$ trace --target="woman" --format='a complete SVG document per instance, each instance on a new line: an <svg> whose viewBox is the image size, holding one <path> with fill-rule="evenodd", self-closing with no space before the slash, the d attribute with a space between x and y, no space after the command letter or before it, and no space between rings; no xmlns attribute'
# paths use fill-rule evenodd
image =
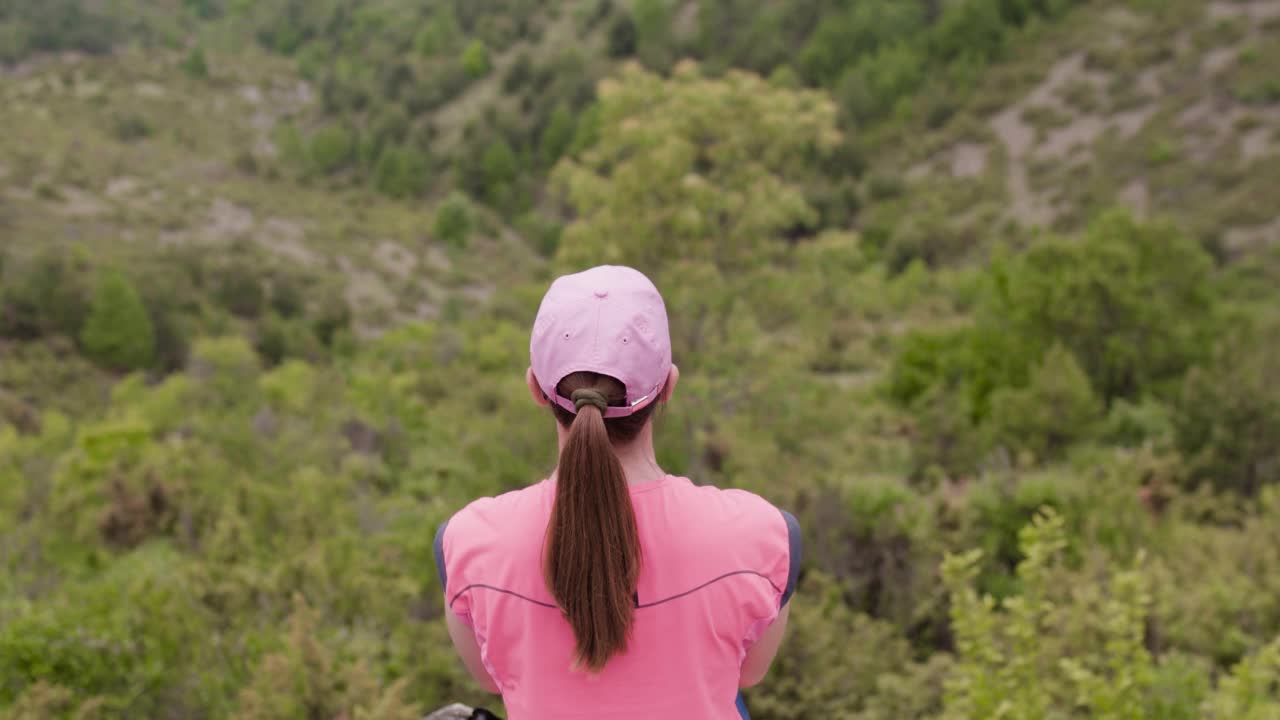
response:
<svg viewBox="0 0 1280 720"><path fill-rule="evenodd" d="M605 266L556 279L544 297L533 328L527 384L535 402L550 409L557 422L559 462L550 477L528 488L473 502L446 522L436 533L435 556L445 596L447 622L453 642L469 671L488 691L501 694L512 720L697 718L711 720L747 717L738 689L761 681L782 640L800 561L799 530L794 518L751 493L698 486L662 471L654 458L652 418L656 405L670 401L680 373L672 363L666 311L662 298L647 277L629 267Z"/></svg>

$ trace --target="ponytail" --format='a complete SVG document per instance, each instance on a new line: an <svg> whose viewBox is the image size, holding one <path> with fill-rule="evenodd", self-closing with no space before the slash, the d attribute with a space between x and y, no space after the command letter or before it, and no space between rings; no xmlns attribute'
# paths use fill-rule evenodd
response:
<svg viewBox="0 0 1280 720"><path fill-rule="evenodd" d="M630 416L606 420L603 414L612 399L625 398L625 389L616 379L591 373L574 373L561 382L559 389L576 404L576 415L553 405L558 420L569 430L559 457L556 492L546 537L544 571L548 588L570 624L576 639L576 663L598 673L610 658L626 649L635 611L635 595L641 564L641 553L635 516L624 471L613 449L613 443L633 439L650 416L648 407Z"/></svg>

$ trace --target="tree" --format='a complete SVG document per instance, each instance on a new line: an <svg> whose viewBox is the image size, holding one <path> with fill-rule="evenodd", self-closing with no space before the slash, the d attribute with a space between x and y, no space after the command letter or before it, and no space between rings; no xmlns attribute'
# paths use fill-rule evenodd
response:
<svg viewBox="0 0 1280 720"><path fill-rule="evenodd" d="M487 48L481 40L477 39L471 42L464 51L461 57L461 64L467 75L473 78L478 78L487 74L490 69L490 62Z"/></svg>
<svg viewBox="0 0 1280 720"><path fill-rule="evenodd" d="M667 0L636 0L631 11L634 22L637 55L647 66L657 69L664 69L669 65L673 51L671 33L671 8Z"/></svg>
<svg viewBox="0 0 1280 720"><path fill-rule="evenodd" d="M460 37L461 29L458 24L457 19L448 3L440 3L431 20L427 22L414 38L414 47L417 52L425 56L431 56L440 54L454 47L454 42L456 38Z"/></svg>
<svg viewBox="0 0 1280 720"><path fill-rule="evenodd" d="M1102 398L1108 402L1117 397L1133 398L1145 391L1163 390L1206 354L1215 313L1210 286L1211 259L1199 245L1166 223L1140 223L1123 210L1105 214L1092 224L1079 241L1056 239L1037 244L1016 260L995 269L978 322L988 338L1003 334L1022 339L1029 354L1016 359L1012 371L1021 375L1056 341L1072 352ZM1004 353L995 341L991 352Z"/></svg>
<svg viewBox="0 0 1280 720"><path fill-rule="evenodd" d="M27 338L58 334L73 338L78 337L88 311L90 277L86 256L80 251L70 253L57 249L50 248L41 251L36 257L24 262L11 262L8 274L0 273L0 334L10 337Z"/></svg>
<svg viewBox="0 0 1280 720"><path fill-rule="evenodd" d="M1129 568L1111 572L1104 586L1076 592L1060 570L1068 541L1064 517L1046 508L1018 535L1022 559L1016 568L1021 593L1000 603L976 589L981 550L947 557L942 566L943 581L949 591L952 622L956 635L957 661L947 681L945 717L951 720L985 720L996 717L1021 720L1072 716L1067 709L1078 709L1083 717L1114 720L1149 717L1144 711L1153 687L1155 661L1142 641L1152 602L1151 583L1139 559Z"/></svg>
<svg viewBox="0 0 1280 720"><path fill-rule="evenodd" d="M354 154L355 144L351 133L343 127L334 125L318 130L311 139L307 149L310 163L313 169L324 174L330 174L346 166L351 160Z"/></svg>
<svg viewBox="0 0 1280 720"><path fill-rule="evenodd" d="M1029 384L1024 388L1001 388L992 394L989 424L994 440L1014 450L1028 451L1041 460L1051 458L1075 442L1086 437L1102 416L1102 406L1090 387L1089 380L1070 353L1060 345L1054 345L1032 372Z"/></svg>
<svg viewBox="0 0 1280 720"><path fill-rule="evenodd" d="M624 13L617 16L609 26L608 35L608 53L610 57L615 58L629 57L635 54L637 43L637 33L635 24L630 14Z"/></svg>
<svg viewBox="0 0 1280 720"><path fill-rule="evenodd" d="M926 76L923 56L910 44L904 41L881 49L871 55L866 56L842 75L836 87L836 95L843 109L850 118L863 121L886 116L892 111L897 100L916 90L923 83Z"/></svg>
<svg viewBox="0 0 1280 720"><path fill-rule="evenodd" d="M465 196L459 193L453 193L436 209L433 231L437 238L455 247L464 247L472 228L472 210L469 202Z"/></svg>
<svg viewBox="0 0 1280 720"><path fill-rule="evenodd" d="M1280 343L1280 323L1272 322L1268 327L1239 329L1220 340L1211 359L1188 373L1176 406L1175 427L1178 447L1188 458L1195 478L1208 480L1219 487L1254 495L1266 480L1277 480L1274 468L1280 467Z"/></svg>
<svg viewBox="0 0 1280 720"><path fill-rule="evenodd" d="M566 104L560 103L554 110L546 127L542 132L540 145L543 162L554 163L568 150L576 132L576 123L572 113Z"/></svg>
<svg viewBox="0 0 1280 720"><path fill-rule="evenodd" d="M894 0L864 0L853 4L844 13L829 13L824 16L799 55L799 69L809 82L830 87L861 59L880 48L917 35L926 26L922 3Z"/></svg>
<svg viewBox="0 0 1280 720"><path fill-rule="evenodd" d="M483 196L491 203L499 207L506 207L512 199L512 192L521 168L519 159L504 138L498 138L487 147L481 159L481 167L483 178Z"/></svg>
<svg viewBox="0 0 1280 720"><path fill-rule="evenodd" d="M110 271L103 276L92 300L89 314L81 334L81 343L87 355L96 361L110 368L121 370L141 369L151 365L155 350L155 335L150 317L134 285L119 271Z"/></svg>
<svg viewBox="0 0 1280 720"><path fill-rule="evenodd" d="M1005 26L998 3L992 0L972 0L948 4L930 34L930 45L933 56L938 60L948 62L964 55L985 62L999 57L1005 46Z"/></svg>
<svg viewBox="0 0 1280 720"><path fill-rule="evenodd" d="M429 171L426 159L422 152L412 147L389 146L383 149L374 171L374 184L379 191L393 197L403 198L416 196L423 191L427 183Z"/></svg>
<svg viewBox="0 0 1280 720"><path fill-rule="evenodd" d="M602 262L623 262L651 269L662 263L689 260L710 261L726 268L742 263L760 249L774 246L785 229L812 222L817 213L807 200L803 183L814 171L813 159L833 150L840 141L833 104L819 92L782 89L755 75L733 71L718 79L706 78L694 63L682 63L668 80L632 65L601 85L597 126L590 128L596 142L556 168L554 182L578 215L564 233L558 257L565 266L575 267Z"/></svg>

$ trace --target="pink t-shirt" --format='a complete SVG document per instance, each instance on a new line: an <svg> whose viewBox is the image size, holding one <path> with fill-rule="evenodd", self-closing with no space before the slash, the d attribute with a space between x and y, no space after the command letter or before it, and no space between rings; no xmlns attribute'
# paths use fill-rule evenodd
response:
<svg viewBox="0 0 1280 720"><path fill-rule="evenodd" d="M511 720L564 720L606 717L616 720L649 720L663 718L738 719L735 703L745 653L777 616L794 588L800 564L799 530L794 518L751 492L696 486L686 478L670 477L630 488L643 553L634 626L627 652L614 657L598 675L571 668L575 646L572 630L557 608L542 576L542 548L556 489L551 481L471 503L441 527L436 537L436 560L451 611L473 627L488 672L500 687Z"/></svg>

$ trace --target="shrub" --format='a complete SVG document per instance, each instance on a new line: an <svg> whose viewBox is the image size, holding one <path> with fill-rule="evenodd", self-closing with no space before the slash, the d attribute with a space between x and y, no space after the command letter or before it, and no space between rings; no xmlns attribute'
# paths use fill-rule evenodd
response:
<svg viewBox="0 0 1280 720"><path fill-rule="evenodd" d="M541 154L543 162L549 165L553 164L563 155L567 152L576 132L576 123L572 112L566 104L562 103L556 106L541 136L540 144Z"/></svg>
<svg viewBox="0 0 1280 720"><path fill-rule="evenodd" d="M1071 354L1060 345L1054 345L1039 364L1032 370L1030 382L1024 388L1002 388L993 392L988 427L995 441L1013 450L1031 452L1036 459L1045 460L1059 456L1067 447L1089 436L1102 415L1102 405L1093 392L1088 379Z"/></svg>
<svg viewBox="0 0 1280 720"><path fill-rule="evenodd" d="M246 262L233 262L217 272L214 281L214 293L219 303L233 314L245 318L257 318L262 311L266 300L265 289L257 271Z"/></svg>
<svg viewBox="0 0 1280 720"><path fill-rule="evenodd" d="M1141 566L1112 573L1106 585L1072 585L1070 576L1063 574L1060 556L1067 543L1063 517L1047 509L1019 534L1023 558L1016 572L1022 592L999 603L974 588L981 552L975 551L947 558L943 565L943 578L951 597L951 614L956 637L957 661L946 684L946 718L984 720L995 717L1031 720L1068 715L1077 709L1098 720L1126 720L1143 716L1153 680L1153 661L1144 644L1145 624L1151 597Z"/></svg>
<svg viewBox="0 0 1280 720"><path fill-rule="evenodd" d="M1257 653L1241 661L1222 682L1204 706L1204 717L1208 720L1270 720L1280 715L1280 638L1277 638Z"/></svg>
<svg viewBox="0 0 1280 720"><path fill-rule="evenodd" d="M418 196L423 192L429 177L429 170L426 158L417 148L392 146L383 150L374 171L374 184L379 191L392 197L405 198Z"/></svg>
<svg viewBox="0 0 1280 720"><path fill-rule="evenodd" d="M431 18L414 37L414 47L417 52L425 56L431 56L440 54L452 48L456 39L460 36L461 30L451 7L446 3L441 3Z"/></svg>
<svg viewBox="0 0 1280 720"><path fill-rule="evenodd" d="M182 70L192 77L202 79L208 77L208 66L203 49L198 46L194 46L182 63Z"/></svg>
<svg viewBox="0 0 1280 720"><path fill-rule="evenodd" d="M882 49L862 60L843 74L836 86L835 94L845 114L854 120L864 121L887 116L893 109L898 99L919 88L926 78L924 59L916 49L908 43L903 42Z"/></svg>
<svg viewBox="0 0 1280 720"><path fill-rule="evenodd" d="M195 640L207 631L207 610L194 603L175 553L157 545L134 552L88 581L79 581L57 602L32 603L9 616L0 628L0 674L6 681L0 688L0 703L7 703L25 689L27 702L33 702L31 691L39 684L71 689L82 699L111 695L110 716L148 717L180 707L180 700L155 689L176 687L177 675L188 661L213 661L208 648Z"/></svg>
<svg viewBox="0 0 1280 720"><path fill-rule="evenodd" d="M515 93L524 89L530 82L533 75L533 64L528 52L521 52L503 78L503 90L507 93Z"/></svg>
<svg viewBox="0 0 1280 720"><path fill-rule="evenodd" d="M347 166L354 156L355 142L352 133L345 128L334 124L318 131L311 137L307 147L307 155L312 169L324 174L330 174Z"/></svg>
<svg viewBox="0 0 1280 720"><path fill-rule="evenodd" d="M487 74L490 69L490 63L488 51L483 42L477 39L471 42L464 51L461 57L461 65L467 75L473 78L478 78Z"/></svg>
<svg viewBox="0 0 1280 720"><path fill-rule="evenodd" d="M155 335L150 317L136 289L126 276L117 271L109 271L102 277L90 305L90 311L80 337L85 352L89 357L105 366L120 370L140 369L150 366L155 350Z"/></svg>
<svg viewBox="0 0 1280 720"><path fill-rule="evenodd" d="M617 15L610 24L608 32L607 50L610 57L615 58L631 57L635 54L637 45L637 33L635 24L629 12Z"/></svg>
<svg viewBox="0 0 1280 720"><path fill-rule="evenodd" d="M984 61L998 58L1003 52L1005 44L1005 27L997 0L967 0L947 5L930 35L930 51L938 60L947 61L966 56Z"/></svg>
<svg viewBox="0 0 1280 720"><path fill-rule="evenodd" d="M453 193L437 207L433 227L433 232L438 239L454 247L465 247L473 226L472 211L470 203L467 198L459 193Z"/></svg>
<svg viewBox="0 0 1280 720"><path fill-rule="evenodd" d="M28 338L57 334L78 338L89 309L87 279L89 270L87 264L78 260L77 255L57 249L42 250L34 259L25 262L9 261L5 272L0 272L0 333L7 337Z"/></svg>
<svg viewBox="0 0 1280 720"><path fill-rule="evenodd" d="M898 2L894 0L875 0L855 3L846 11L824 14L799 56L799 69L810 83L833 86L846 69L855 65L858 60L882 47L915 36L923 29L925 19L922 4L914 2Z"/></svg>
<svg viewBox="0 0 1280 720"><path fill-rule="evenodd" d="M499 138L488 145L481 159L480 166L483 179L483 197L489 204L504 210L514 209L516 184L522 169L522 162L505 139Z"/></svg>
<svg viewBox="0 0 1280 720"><path fill-rule="evenodd" d="M147 138L153 133L153 129L149 122L141 116L134 113L124 113L115 115L113 123L113 134L116 139L129 143Z"/></svg>
<svg viewBox="0 0 1280 720"><path fill-rule="evenodd" d="M1237 331L1220 340L1207 364L1190 370L1184 382L1175 417L1177 444L1188 459L1195 477L1208 480L1221 488L1228 488L1251 494L1256 493L1263 482L1280 480L1280 441L1280 344L1276 340L1280 327L1273 323L1268 327Z"/></svg>
<svg viewBox="0 0 1280 720"><path fill-rule="evenodd" d="M1169 395L1181 374L1203 357L1215 315L1209 284L1210 259L1200 247L1165 224L1140 224L1124 213L1109 213L1093 224L1079 243L1057 238L1037 244L1018 257L994 260L981 296L975 323L944 346L937 344L943 338L910 340L938 351L941 357L926 360L912 343L904 346L891 373L894 396L907 403L931 383L956 384L965 387L976 422L986 417L992 393L1000 388L1024 387L1032 369L1056 343L1070 352L1104 403L1149 393Z"/></svg>
<svg viewBox="0 0 1280 720"><path fill-rule="evenodd" d="M788 623L789 635L771 669L769 683L746 693L751 714L783 720L800 720L813 717L853 717L876 692L877 679L884 673L902 668L910 658L910 646L890 624L853 611L841 600L840 585L828 576L812 572L798 590ZM849 648L859 648L858 652L850 653Z"/></svg>
<svg viewBox="0 0 1280 720"><path fill-rule="evenodd" d="M318 717L353 717L368 720L418 720L424 713L405 698L406 684L404 680L384 687L365 661L345 662L317 636L318 616L300 596L295 596L293 612L288 621L288 633L283 649L263 657L249 685L241 692L239 709L236 715L250 720L301 720Z"/></svg>

